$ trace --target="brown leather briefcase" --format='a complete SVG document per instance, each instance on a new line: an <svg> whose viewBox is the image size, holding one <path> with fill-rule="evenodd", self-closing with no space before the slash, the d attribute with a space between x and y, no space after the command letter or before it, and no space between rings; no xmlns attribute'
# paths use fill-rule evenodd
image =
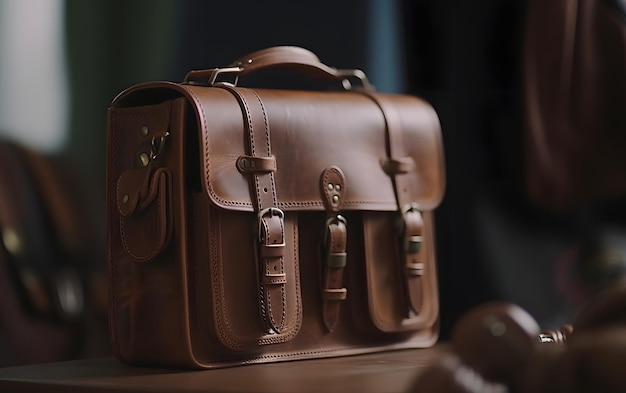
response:
<svg viewBox="0 0 626 393"><path fill-rule="evenodd" d="M276 47L249 54L226 68L190 72L184 83L154 82L134 86L119 95L108 110L107 169L108 262L110 274L110 330L114 351L122 361L133 364L201 368L335 356L432 345L438 337L438 291L436 277L433 211L441 200L444 188L444 168L439 119L430 105L415 97L375 93L360 70L337 70L321 63L313 53L298 47ZM345 91L303 91L236 87L239 78L267 68L294 72L308 79L333 82Z"/></svg>

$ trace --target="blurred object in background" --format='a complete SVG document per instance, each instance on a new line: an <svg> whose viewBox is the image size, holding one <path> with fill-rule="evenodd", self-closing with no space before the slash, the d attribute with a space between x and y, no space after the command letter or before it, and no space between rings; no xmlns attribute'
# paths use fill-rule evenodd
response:
<svg viewBox="0 0 626 393"><path fill-rule="evenodd" d="M590 296L609 287L622 284L626 279L626 153L626 28L626 2L621 0L561 0L553 1L533 0L528 2L528 8L525 33L524 64L525 178L527 192L534 203L544 209L572 214L577 220L574 228L578 241L571 251L565 254L557 267L560 271L560 290L573 306L578 307Z"/></svg>
<svg viewBox="0 0 626 393"><path fill-rule="evenodd" d="M568 209L586 207L618 198L626 199L626 53L626 2L618 0L530 0L528 4L528 18L526 22L526 41L524 61L525 94L526 180L528 192L532 199L544 207L556 209Z"/></svg>
<svg viewBox="0 0 626 393"><path fill-rule="evenodd" d="M101 343L105 343L106 295L101 285L102 277L94 270L95 262L101 263L103 258L99 256L95 231L85 211L85 205L75 190L80 190L67 167L59 160L5 141L0 141L0 341L0 366L69 359L84 356L92 352L99 354L109 353Z"/></svg>
<svg viewBox="0 0 626 393"><path fill-rule="evenodd" d="M431 393L504 393L508 392L527 393L583 393L608 392L623 393L626 389L626 375L623 369L626 358L626 288L622 287L600 292L579 310L572 322L556 330L541 332L532 317L522 309L512 304L494 302L477 307L464 314L454 328L449 352L443 358L432 363L417 377L408 392Z"/></svg>
<svg viewBox="0 0 626 393"><path fill-rule="evenodd" d="M82 173L83 168L91 167L68 159L66 152L70 135L73 102L80 101L82 97L71 97L66 46L66 0L2 0L0 5L0 135L0 366L60 360L109 354L106 326L106 289L104 285L104 237L100 226L103 209L93 204L92 194L102 180L95 172ZM98 135L93 130L83 129L81 134ZM88 153L92 158L96 156L93 151Z"/></svg>
<svg viewBox="0 0 626 393"><path fill-rule="evenodd" d="M64 35L64 0L2 0L0 4L0 90L0 135L5 135L24 144L40 150L57 151L62 148L68 135L69 94Z"/></svg>

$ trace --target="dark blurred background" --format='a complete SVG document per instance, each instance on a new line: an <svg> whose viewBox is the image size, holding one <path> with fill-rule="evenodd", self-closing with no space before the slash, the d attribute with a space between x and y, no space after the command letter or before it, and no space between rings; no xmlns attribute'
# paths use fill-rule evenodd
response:
<svg viewBox="0 0 626 393"><path fill-rule="evenodd" d="M577 302L575 265L583 243L581 227L590 214L588 209L553 210L531 200L525 188L522 77L524 31L528 4L521 0L395 0L240 1L228 2L189 0L70 0L42 1L0 0L0 81L13 81L2 86L0 107L8 108L16 96L28 95L20 110L0 110L0 127L8 138L63 161L76 179L76 190L89 205L83 218L97 229L91 256L87 262L96 271L104 270L104 189L106 108L117 93L134 84L154 80L181 81L188 70L224 66L248 52L276 45L298 45L314 51L325 64L341 68L362 68L379 91L419 95L430 101L440 116L446 157L447 183L446 196L436 215L442 339L447 339L451 326L461 313L477 304L493 299L512 301L527 309L547 329L568 321ZM50 131L43 124L30 136L28 126L10 118L38 117L49 116ZM40 50L23 32L47 28L38 38L48 49L55 38L53 51ZM76 356L105 354L106 347L95 345ZM49 108L56 108L56 116L47 114Z"/></svg>

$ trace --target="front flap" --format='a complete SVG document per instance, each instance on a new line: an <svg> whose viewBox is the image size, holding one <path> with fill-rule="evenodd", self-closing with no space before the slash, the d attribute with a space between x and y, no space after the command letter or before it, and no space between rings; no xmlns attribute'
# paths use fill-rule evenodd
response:
<svg viewBox="0 0 626 393"><path fill-rule="evenodd" d="M284 210L324 210L323 197L319 190L319 178L326 168L333 166L340 168L345 175L346 188L343 206L344 210L397 210L392 180L382 168L387 156L385 119L381 110L373 100L364 94L356 92L309 92L278 90L256 90L267 112L270 132L271 150L276 160L275 178L278 206ZM223 209L253 211L248 177L237 170L237 158L247 155L243 113L234 96L223 88L185 85L197 109L202 144L203 168L206 190L212 202ZM397 95L392 97L403 131L402 136L407 155L415 162L410 173L395 175L411 177L407 183L414 201L423 210L431 210L439 204L444 190L444 172L440 125L436 114L429 104L415 97Z"/></svg>
<svg viewBox="0 0 626 393"><path fill-rule="evenodd" d="M275 159L275 179L278 207L284 210L325 210L323 196L319 188L319 179L324 170L332 166L338 167L345 175L346 187L342 210L394 211L398 209L392 179L383 169L388 153L385 118L379 106L367 95L357 92L328 92L277 90L255 90L267 112L270 134L271 151ZM171 97L172 93L186 96L196 115L200 139L200 163L204 186L211 201L217 206L228 210L253 211L253 206L250 193L249 176L241 173L237 166L238 158L249 155L244 125L244 114L232 93L222 88L159 82L134 87L121 94L116 101L118 105L135 103L143 97ZM405 183L413 200L421 210L432 210L439 204L443 196L445 181L443 153L439 120L434 110L427 102L415 97L403 95L389 95L401 123L403 143L407 157L393 157L414 162L409 173L396 175L409 177Z"/></svg>

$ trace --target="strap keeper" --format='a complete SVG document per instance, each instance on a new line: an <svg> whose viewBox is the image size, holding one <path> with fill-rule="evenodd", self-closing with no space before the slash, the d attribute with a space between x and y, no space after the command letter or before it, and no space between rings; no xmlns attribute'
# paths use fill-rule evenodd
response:
<svg viewBox="0 0 626 393"><path fill-rule="evenodd" d="M347 297L347 290L346 288L334 289L326 288L328 289L324 289L322 295L324 300L345 300Z"/></svg>
<svg viewBox="0 0 626 393"><path fill-rule="evenodd" d="M252 156L241 156L237 159L236 164L237 168L240 172L245 174L250 173L267 173L276 171L277 166L275 157L273 156L266 157Z"/></svg>
<svg viewBox="0 0 626 393"><path fill-rule="evenodd" d="M411 276L422 276L423 274L424 268L424 264L422 263L412 263L406 265L406 270L408 275Z"/></svg>
<svg viewBox="0 0 626 393"><path fill-rule="evenodd" d="M261 258L278 258L284 256L285 245L283 242L278 244L261 244L260 254Z"/></svg>
<svg viewBox="0 0 626 393"><path fill-rule="evenodd" d="M422 243L423 239L423 237L418 235L413 235L415 236L409 236L405 237L405 250L407 254L416 254L420 252L421 250Z"/></svg>
<svg viewBox="0 0 626 393"><path fill-rule="evenodd" d="M270 274L269 273L264 275L263 279L263 283L267 285L275 285L286 284L287 280L286 279L286 274L282 273L272 274Z"/></svg>
<svg viewBox="0 0 626 393"><path fill-rule="evenodd" d="M393 175L409 173L414 171L416 166L414 161L412 157L405 157L401 158L389 158L381 160L381 165L385 173L389 175Z"/></svg>
<svg viewBox="0 0 626 393"><path fill-rule="evenodd" d="M346 266L347 255L348 254L344 252L342 253L329 253L327 257L326 264L327 268L342 268Z"/></svg>

